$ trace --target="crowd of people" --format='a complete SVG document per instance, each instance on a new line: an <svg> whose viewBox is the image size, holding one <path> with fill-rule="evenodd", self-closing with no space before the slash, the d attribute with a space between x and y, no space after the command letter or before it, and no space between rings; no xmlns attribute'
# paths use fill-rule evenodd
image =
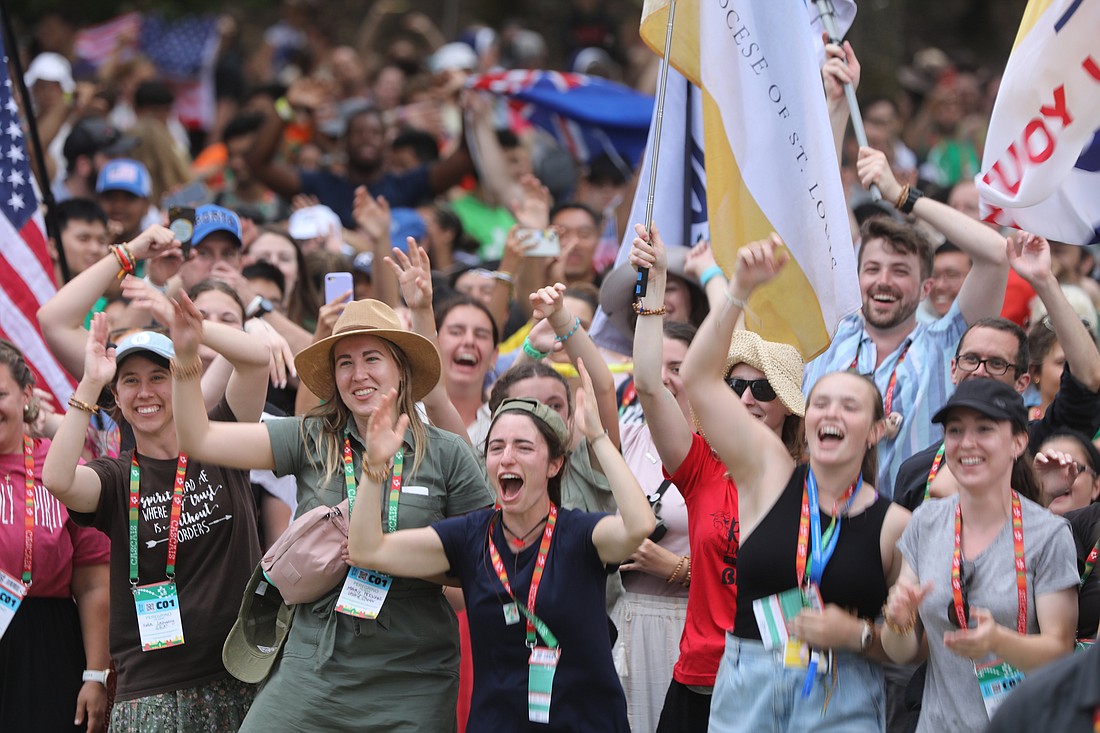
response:
<svg viewBox="0 0 1100 733"><path fill-rule="evenodd" d="M21 349L0 339L0 720L12 731L623 731L957 731L1017 729L1023 710L1041 709L1071 730L1092 730L1100 716L1096 691L1100 534L1100 270L1089 249L981 222L974 183L992 79L928 48L899 74L902 95L861 99L869 146L847 136L843 83L859 86L860 62L850 44L828 44L821 74L848 204L862 304L815 359L754 334L750 298L790 265L779 235L740 246L734 267L723 271L708 243L664 241L661 226L625 221L637 175L614 151L578 161L509 105L466 87L471 73L546 66L546 38L521 24L471 28L449 41L428 17L386 0L370 5L355 46L339 46L319 28L311 0L284 0L281 18L247 54L230 15L218 24L216 115L206 130L181 125L170 85L126 36L96 70L77 62L69 21L47 13L26 50L26 87L47 157L31 164L40 190L51 192L57 291L37 314L46 345L77 386L62 405L43 390ZM657 59L636 42L636 17L621 22L592 0L574 0L567 32L568 71L604 76L652 93ZM324 577L284 565L294 551L337 568ZM616 342L590 333L601 308ZM644 297L632 298L635 270L649 273ZM1077 695L1054 683L1081 677Z"/></svg>

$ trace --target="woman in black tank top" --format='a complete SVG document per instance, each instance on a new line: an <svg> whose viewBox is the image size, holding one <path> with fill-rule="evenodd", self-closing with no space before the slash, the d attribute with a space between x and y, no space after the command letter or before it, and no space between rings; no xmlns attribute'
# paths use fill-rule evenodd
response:
<svg viewBox="0 0 1100 733"><path fill-rule="evenodd" d="M882 398L872 382L854 373L833 373L819 380L808 400L805 418L808 464L796 464L778 437L751 414L746 392L739 398L723 381L721 345L729 343L735 324L754 288L774 278L786 260L778 234L739 249L737 269L727 292L728 306L711 312L689 350L681 371L696 418L729 470L739 489L740 539L737 582L738 608L714 689L710 731L842 729L846 731L881 731L885 727L883 682L879 661L885 660L874 621L902 564L895 546L908 521L909 512L881 497L865 479L878 475L875 446L885 431Z"/></svg>

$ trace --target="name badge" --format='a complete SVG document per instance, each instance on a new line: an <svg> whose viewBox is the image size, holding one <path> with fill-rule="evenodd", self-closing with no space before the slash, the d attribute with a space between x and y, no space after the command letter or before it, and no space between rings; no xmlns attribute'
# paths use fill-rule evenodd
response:
<svg viewBox="0 0 1100 733"><path fill-rule="evenodd" d="M821 598L819 589L811 584L806 590L792 588L777 594L753 601L753 610L764 647L768 650L783 649L785 658L789 655L794 659L802 655L797 646L800 642L796 642L793 648L788 644L792 639L788 630L789 622L805 609L821 609L824 605Z"/></svg>
<svg viewBox="0 0 1100 733"><path fill-rule="evenodd" d="M142 651L152 651L185 644L177 588L174 581L166 581L157 584L138 586L133 589Z"/></svg>
<svg viewBox="0 0 1100 733"><path fill-rule="evenodd" d="M549 720L553 681L560 655L560 650L547 647L534 646L531 650L529 661L529 681L528 702L529 722L548 724Z"/></svg>
<svg viewBox="0 0 1100 733"><path fill-rule="evenodd" d="M393 577L375 570L352 567L346 578L337 602L336 611L354 617L366 619L376 619L379 614L393 581Z"/></svg>
<svg viewBox="0 0 1100 733"><path fill-rule="evenodd" d="M0 571L0 639L3 637L20 605L27 589L20 580Z"/></svg>
<svg viewBox="0 0 1100 733"><path fill-rule="evenodd" d="M991 718L1007 696L1024 680L1024 674L1013 666L1002 660L997 659L992 661L979 664L975 664L975 672L987 714Z"/></svg>

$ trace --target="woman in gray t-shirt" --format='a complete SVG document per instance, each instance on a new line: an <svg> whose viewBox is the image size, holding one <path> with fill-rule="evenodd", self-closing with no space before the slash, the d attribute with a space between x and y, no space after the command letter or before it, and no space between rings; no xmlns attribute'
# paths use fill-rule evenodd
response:
<svg viewBox="0 0 1100 733"><path fill-rule="evenodd" d="M990 379L967 379L932 420L945 425L945 458L960 487L958 496L925 502L915 513L899 544L905 563L886 605L883 647L896 663L912 662L921 651L920 634L927 634L928 672L917 731L969 731L983 729L999 702L1025 675L1072 650L1076 618L1076 589L1075 550L1067 523L1021 495L1035 489L1026 464L1027 416L1021 397L1010 387Z"/></svg>

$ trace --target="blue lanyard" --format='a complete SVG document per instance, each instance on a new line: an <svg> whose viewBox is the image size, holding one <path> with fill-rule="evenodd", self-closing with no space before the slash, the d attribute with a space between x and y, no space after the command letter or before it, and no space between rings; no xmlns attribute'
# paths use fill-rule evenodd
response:
<svg viewBox="0 0 1100 733"><path fill-rule="evenodd" d="M843 508L838 512L834 506L834 516L823 538L822 534L817 484L812 469L808 467L806 485L811 534L811 564L809 575L810 583L819 586L824 570L835 551L841 528L839 516L847 513L862 484L862 474L860 474L855 484L849 488Z"/></svg>

